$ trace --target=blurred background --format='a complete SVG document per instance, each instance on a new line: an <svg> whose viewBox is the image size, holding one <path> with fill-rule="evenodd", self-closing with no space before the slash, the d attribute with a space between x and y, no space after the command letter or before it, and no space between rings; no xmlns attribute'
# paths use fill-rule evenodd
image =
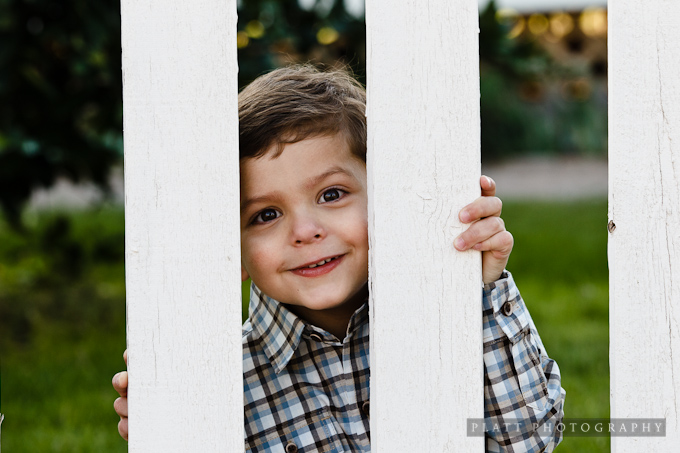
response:
<svg viewBox="0 0 680 453"><path fill-rule="evenodd" d="M118 437L111 376L124 368L125 320L122 105L120 55L120 6L117 0L0 0L0 405L3 445L8 452L125 452L128 445ZM517 241L509 264L550 354L560 365L567 394L567 417L609 417L608 320L608 293L606 251L607 29L606 0L480 0L480 27L482 148L484 172L497 180L507 226ZM363 0L240 0L237 39L241 87L269 69L296 61L350 66L359 80L365 81L365 29ZM600 452L609 450L609 438L566 438L559 452Z"/></svg>

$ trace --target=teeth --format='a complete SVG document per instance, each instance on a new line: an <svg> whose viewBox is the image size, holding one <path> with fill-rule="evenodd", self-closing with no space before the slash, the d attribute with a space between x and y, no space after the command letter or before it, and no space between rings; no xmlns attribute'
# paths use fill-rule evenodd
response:
<svg viewBox="0 0 680 453"><path fill-rule="evenodd" d="M331 261L334 258L328 258L330 259L322 260L315 264L309 265L308 268L314 268L318 266L320 266Z"/></svg>

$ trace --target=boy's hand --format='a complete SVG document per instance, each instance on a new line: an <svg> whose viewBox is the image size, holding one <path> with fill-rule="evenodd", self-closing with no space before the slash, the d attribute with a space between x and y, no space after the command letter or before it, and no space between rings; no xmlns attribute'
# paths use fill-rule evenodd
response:
<svg viewBox="0 0 680 453"><path fill-rule="evenodd" d="M514 242L512 234L505 229L504 223L500 216L502 208L502 201L495 196L496 186L494 181L486 176L481 176L480 181L482 196L462 209L459 214L459 218L462 223L473 223L470 227L455 239L454 245L457 250L464 251L470 249L482 251L482 268L484 284L492 283L500 277L508 261Z"/></svg>
<svg viewBox="0 0 680 453"><path fill-rule="evenodd" d="M112 383L114 388L119 394L121 396L114 401L114 411L120 416L120 420L118 424L118 430L122 438L128 441L128 412L127 399L128 377L127 371L123 371L113 376ZM123 357L127 367L127 350L124 351Z"/></svg>

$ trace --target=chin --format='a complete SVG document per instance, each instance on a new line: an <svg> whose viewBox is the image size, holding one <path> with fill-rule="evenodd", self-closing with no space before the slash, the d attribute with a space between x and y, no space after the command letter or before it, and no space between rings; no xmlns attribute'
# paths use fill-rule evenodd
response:
<svg viewBox="0 0 680 453"><path fill-rule="evenodd" d="M341 306L345 304L346 300L340 300L330 299L328 300L324 300L322 301L318 300L305 306L309 308L315 310L326 310L336 308Z"/></svg>
<svg viewBox="0 0 680 453"><path fill-rule="evenodd" d="M333 290L325 291L317 297L313 296L307 299L305 306L310 309L315 310L325 310L337 308L357 302L356 297L361 291L364 286L363 285L358 288L345 291ZM329 294L335 295L335 297L328 297Z"/></svg>
<svg viewBox="0 0 680 453"><path fill-rule="evenodd" d="M326 298L322 296L316 297L313 295L308 295L306 297L299 299L293 301L290 305L295 305L318 311L323 310L335 308L342 305L344 301L333 298L329 298L326 294Z"/></svg>

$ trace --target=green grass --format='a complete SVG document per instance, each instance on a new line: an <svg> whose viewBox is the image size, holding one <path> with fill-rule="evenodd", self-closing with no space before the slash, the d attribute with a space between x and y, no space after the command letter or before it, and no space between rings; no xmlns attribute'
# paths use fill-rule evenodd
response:
<svg viewBox="0 0 680 453"><path fill-rule="evenodd" d="M571 418L609 418L608 303L608 274L606 254L607 226L607 201L598 201L563 203L505 203L503 214L507 229L515 236L515 247L508 265L531 312L548 353L560 366L563 386L566 390L565 416ZM559 448L559 452L598 452L609 451L609 437L586 438L566 437Z"/></svg>
<svg viewBox="0 0 680 453"><path fill-rule="evenodd" d="M97 211L64 215L53 213L34 214L27 216L28 233L19 234L0 224L0 344L2 355L2 411L6 416L2 426L2 442L7 452L127 452L127 445L116 434L117 417L112 409L114 394L110 381L114 373L124 367L121 355L125 345L125 298L123 258L123 216L120 209L103 209Z"/></svg>
<svg viewBox="0 0 680 453"><path fill-rule="evenodd" d="M125 347L125 319L123 249L123 213L117 209L107 209L63 215L56 213L34 213L27 217L28 233L24 235L11 232L0 222L0 345L2 356L2 412L7 415L2 427L3 445L8 452L127 452L127 444L119 438L116 428L117 418L111 406L116 396L110 384L111 377L124 366L121 355ZM515 247L509 266L530 309L549 354L559 363L567 395L565 408L567 417L609 417L608 340L608 297L606 251L606 201L566 203L505 203L503 218L515 237ZM609 438L566 438L558 452L603 452L609 449Z"/></svg>

